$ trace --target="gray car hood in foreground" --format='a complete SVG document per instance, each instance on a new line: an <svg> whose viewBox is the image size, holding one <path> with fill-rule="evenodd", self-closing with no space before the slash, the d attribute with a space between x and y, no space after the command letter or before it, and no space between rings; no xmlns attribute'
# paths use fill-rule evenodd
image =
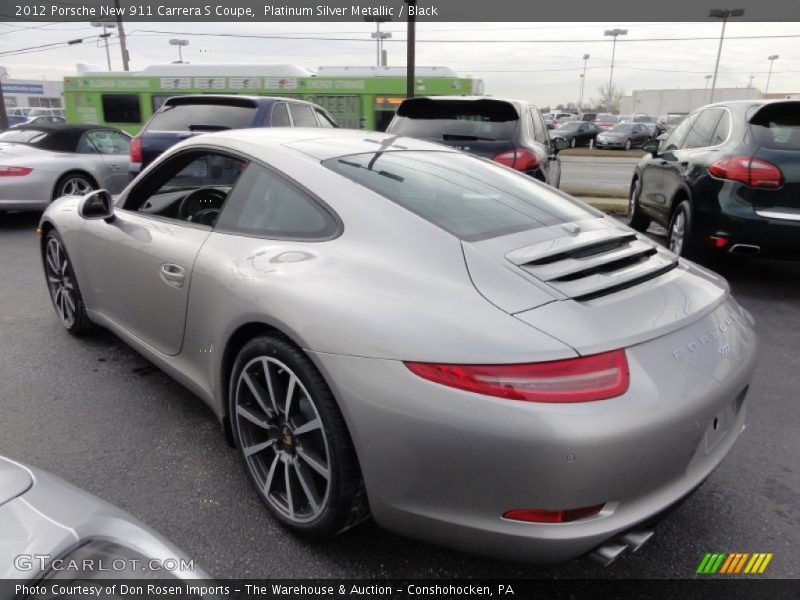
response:
<svg viewBox="0 0 800 600"><path fill-rule="evenodd" d="M706 315L724 301L728 289L725 280L682 259L607 216L547 227L477 242L463 244L466 263L475 286L486 299L499 308L570 346L581 354L589 354L631 345L655 338L680 328Z"/></svg>
<svg viewBox="0 0 800 600"><path fill-rule="evenodd" d="M0 456L0 506L1 506L26 492L33 484L33 479L29 470Z"/></svg>

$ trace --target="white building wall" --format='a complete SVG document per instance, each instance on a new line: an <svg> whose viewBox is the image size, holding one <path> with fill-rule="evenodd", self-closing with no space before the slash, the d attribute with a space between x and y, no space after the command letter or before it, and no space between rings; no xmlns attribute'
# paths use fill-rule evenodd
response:
<svg viewBox="0 0 800 600"><path fill-rule="evenodd" d="M625 114L634 113L643 113L656 116L668 113L687 113L710 102L710 89L693 89L636 90L629 96L623 97L621 103L621 113ZM714 102L755 99L763 98L763 93L756 88L716 88L714 96Z"/></svg>
<svg viewBox="0 0 800 600"><path fill-rule="evenodd" d="M0 67L0 84L7 108L18 107L42 107L59 108L63 107L63 81L51 81L31 79L15 79L8 77L8 72Z"/></svg>

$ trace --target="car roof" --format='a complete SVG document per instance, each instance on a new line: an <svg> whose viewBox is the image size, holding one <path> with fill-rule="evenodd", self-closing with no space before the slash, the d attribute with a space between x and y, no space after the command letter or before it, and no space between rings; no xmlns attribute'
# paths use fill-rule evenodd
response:
<svg viewBox="0 0 800 600"><path fill-rule="evenodd" d="M504 97L490 96L466 95L439 95L435 96L416 96L407 100L415 100L424 99L436 101L440 100L455 101L453 100L468 101L491 101L508 102L518 107L523 106L535 106L532 102L517 99Z"/></svg>
<svg viewBox="0 0 800 600"><path fill-rule="evenodd" d="M286 102L299 103L318 106L310 102L294 98L286 97L265 96L230 94L189 94L172 96L166 100L165 104L201 104L205 103L214 104L223 104L227 101L237 104L242 104L249 101L258 106L263 106L270 105L276 102Z"/></svg>
<svg viewBox="0 0 800 600"><path fill-rule="evenodd" d="M457 152L453 148L417 139L383 133L349 129L304 128L275 127L277 128L257 128L222 131L195 137L183 142L182 146L210 144L221 142L233 149L237 149L259 159L259 148L275 148L279 146L302 153L320 160L361 153L371 153L379 151L418 150L449 152Z"/></svg>

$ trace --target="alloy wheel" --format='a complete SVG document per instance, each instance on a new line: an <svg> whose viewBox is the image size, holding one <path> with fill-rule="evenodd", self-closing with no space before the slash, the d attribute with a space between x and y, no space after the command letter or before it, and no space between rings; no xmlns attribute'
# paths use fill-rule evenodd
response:
<svg viewBox="0 0 800 600"><path fill-rule="evenodd" d="M305 523L315 520L325 510L331 491L331 459L327 437L314 401L299 378L287 365L272 357L262 356L250 360L242 370L236 383L235 398L236 425L245 461L259 489L271 507L285 518L298 523Z"/></svg>
<svg viewBox="0 0 800 600"><path fill-rule="evenodd" d="M68 329L75 325L78 304L74 281L72 277L68 258L61 244L57 238L51 237L47 242L45 258L47 283L52 301L59 317Z"/></svg>
<svg viewBox="0 0 800 600"><path fill-rule="evenodd" d="M686 217L684 211L679 211L675 216L670 230L669 239L669 248L674 254L681 255L683 249L684 243L686 223Z"/></svg>
<svg viewBox="0 0 800 600"><path fill-rule="evenodd" d="M81 196L87 194L93 190L93 187L89 181L82 177L78 176L73 176L66 179L61 186L61 196Z"/></svg>

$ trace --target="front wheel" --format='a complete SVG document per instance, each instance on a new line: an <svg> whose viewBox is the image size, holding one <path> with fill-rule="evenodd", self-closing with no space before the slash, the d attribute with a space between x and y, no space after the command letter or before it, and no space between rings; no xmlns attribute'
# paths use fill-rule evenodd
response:
<svg viewBox="0 0 800 600"><path fill-rule="evenodd" d="M51 229L46 238L44 252L44 267L46 279L52 303L60 320L67 331L75 335L83 334L90 329L91 325L72 265L60 238L55 231Z"/></svg>
<svg viewBox="0 0 800 600"><path fill-rule="evenodd" d="M314 538L331 537L357 524L369 515L363 483L351 439L333 395L315 366L301 350L280 336L267 335L253 339L242 348L234 364L230 389L230 413L234 437L249 477L273 517L295 533Z"/></svg>

